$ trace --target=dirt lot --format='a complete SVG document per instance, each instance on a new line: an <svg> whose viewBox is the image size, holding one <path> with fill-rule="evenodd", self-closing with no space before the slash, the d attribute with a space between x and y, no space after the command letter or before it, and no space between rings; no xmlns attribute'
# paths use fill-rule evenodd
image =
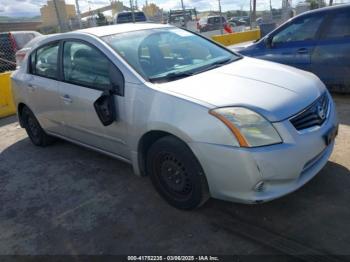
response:
<svg viewBox="0 0 350 262"><path fill-rule="evenodd" d="M190 212L179 211L166 204L155 192L147 177L138 177L133 174L130 166L111 158L62 141L46 148L39 148L32 145L24 131L19 126L14 117L0 119L0 254L179 254L275 254L350 255L350 97L336 97L341 125L334 152L325 168L314 179L301 189L283 198L261 205L242 205L211 199L203 208ZM325 261L335 260L350 261L350 256L328 257Z"/></svg>

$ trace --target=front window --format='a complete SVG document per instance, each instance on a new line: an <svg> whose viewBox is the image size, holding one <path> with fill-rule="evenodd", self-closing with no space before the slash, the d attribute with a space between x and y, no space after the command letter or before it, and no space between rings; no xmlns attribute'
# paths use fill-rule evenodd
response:
<svg viewBox="0 0 350 262"><path fill-rule="evenodd" d="M99 51L95 48L91 46L81 42L67 41L64 45L63 58L64 72L64 81L74 84L84 86L101 89L104 90L105 88L110 86L109 71L111 65L108 59ZM91 61L95 61L92 64Z"/></svg>
<svg viewBox="0 0 350 262"><path fill-rule="evenodd" d="M226 50L203 38L187 31L177 28L157 29L143 30L112 35L103 37L104 40L116 51L141 75L146 79L152 82L165 82L205 71L240 58L239 56Z"/></svg>
<svg viewBox="0 0 350 262"><path fill-rule="evenodd" d="M316 37L317 32L322 21L323 21L323 17L319 16L311 16L313 17L300 18L293 22L284 29L276 34L273 38L273 42L274 44L281 43L301 41L314 40Z"/></svg>

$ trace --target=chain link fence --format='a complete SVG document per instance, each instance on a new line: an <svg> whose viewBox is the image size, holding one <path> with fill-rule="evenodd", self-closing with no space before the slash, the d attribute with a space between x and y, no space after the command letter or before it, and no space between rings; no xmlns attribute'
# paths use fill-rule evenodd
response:
<svg viewBox="0 0 350 262"><path fill-rule="evenodd" d="M15 43L14 39L12 39L10 34L8 33L0 33L0 73L6 72L7 71L11 71L16 69L16 65L15 54L17 50L16 51Z"/></svg>

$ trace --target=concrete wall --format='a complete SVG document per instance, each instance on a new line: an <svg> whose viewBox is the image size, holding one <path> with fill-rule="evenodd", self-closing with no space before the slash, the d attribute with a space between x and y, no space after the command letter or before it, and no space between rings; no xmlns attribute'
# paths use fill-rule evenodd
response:
<svg viewBox="0 0 350 262"><path fill-rule="evenodd" d="M260 38L260 30L249 30L251 31L240 32L229 34L219 35L215 35L211 37L214 41L221 43L221 44L226 46L233 45L239 43L250 41L252 41Z"/></svg>
<svg viewBox="0 0 350 262"><path fill-rule="evenodd" d="M17 31L28 31L26 30L32 31L36 31L41 26L41 22L10 22L6 23L0 23L0 32Z"/></svg>
<svg viewBox="0 0 350 262"><path fill-rule="evenodd" d="M16 109L13 101L11 83L10 78L11 72L0 73L0 118L15 114L16 113Z"/></svg>

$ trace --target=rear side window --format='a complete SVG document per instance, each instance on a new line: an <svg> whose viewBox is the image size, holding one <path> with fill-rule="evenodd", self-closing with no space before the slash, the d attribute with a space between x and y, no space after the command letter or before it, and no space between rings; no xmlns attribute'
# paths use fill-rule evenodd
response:
<svg viewBox="0 0 350 262"><path fill-rule="evenodd" d="M67 41L64 45L64 55L63 59L64 73L64 80L67 82L78 85L104 90L111 85L109 75L111 64L109 60L98 50L96 48L81 42Z"/></svg>
<svg viewBox="0 0 350 262"><path fill-rule="evenodd" d="M350 10L349 12L345 12L338 14L334 16L333 17L330 22L326 27L324 33L322 34L322 38L325 39L335 38L344 37L350 37Z"/></svg>
<svg viewBox="0 0 350 262"><path fill-rule="evenodd" d="M135 18L136 22L142 22L146 21L146 17L144 13L142 12L135 12Z"/></svg>
<svg viewBox="0 0 350 262"><path fill-rule="evenodd" d="M130 12L126 13L122 13L118 14L117 19L117 23L128 23L133 22L133 20L132 13ZM146 21L146 17L144 13L142 12L134 12L135 22L142 22Z"/></svg>
<svg viewBox="0 0 350 262"><path fill-rule="evenodd" d="M30 73L40 76L53 79L57 79L58 71L58 52L59 44L58 42L56 43L51 43L39 48L33 53L31 54L30 61Z"/></svg>

